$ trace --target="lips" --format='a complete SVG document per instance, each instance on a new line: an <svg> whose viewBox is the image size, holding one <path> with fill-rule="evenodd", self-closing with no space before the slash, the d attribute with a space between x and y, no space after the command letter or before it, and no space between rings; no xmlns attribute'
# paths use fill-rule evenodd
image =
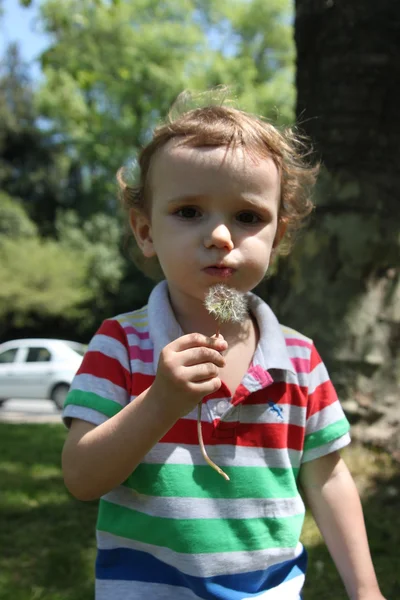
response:
<svg viewBox="0 0 400 600"><path fill-rule="evenodd" d="M205 272L210 275L215 277L224 278L228 278L234 274L235 270L233 268L221 265L221 266L214 265L204 269Z"/></svg>

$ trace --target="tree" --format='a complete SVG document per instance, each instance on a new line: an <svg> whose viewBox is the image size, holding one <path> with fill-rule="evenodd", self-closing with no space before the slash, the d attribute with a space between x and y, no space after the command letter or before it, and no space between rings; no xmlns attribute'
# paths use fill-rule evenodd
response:
<svg viewBox="0 0 400 600"><path fill-rule="evenodd" d="M34 91L25 65L21 60L17 46L11 44L7 49L4 59L0 62L0 188L11 196L19 198L31 218L35 221L42 232L47 233L52 231L57 210L66 201L66 195L63 195L63 184L65 185L68 172L68 158L63 152L63 144L55 140L51 134L38 124L39 118L34 102Z"/></svg>
<svg viewBox="0 0 400 600"><path fill-rule="evenodd" d="M267 3L260 0L223 0L216 4L208 0L179 0L160 2L154 0L110 2L106 0L47 0L41 4L42 25L54 41L42 57L44 83L38 94L38 105L53 127L55 133L66 143L78 184L75 189L75 208L85 217L98 210L114 214L116 209L115 173L121 165L134 161L139 149L148 139L151 130L160 118L166 115L173 100L185 88L205 89L220 84L234 84L238 96L250 109L265 115L286 120L293 114L293 46L290 23L290 0L272 0Z"/></svg>
<svg viewBox="0 0 400 600"><path fill-rule="evenodd" d="M54 240L40 238L35 224L26 213L21 202L0 192L0 333L2 337L13 328L27 328L34 320L39 328L46 319L63 319L72 322L85 314L84 303L94 297L86 283L89 266L88 255L83 256L77 249L66 249Z"/></svg>
<svg viewBox="0 0 400 600"><path fill-rule="evenodd" d="M311 227L298 244L292 257L280 271L281 288L275 290L274 302L282 320L304 329L317 343L344 398L353 397L361 404L379 412L383 406L397 401L400 381L400 205L398 198L400 183L400 123L397 115L400 98L400 73L398 57L400 48L400 5L390 0L380 1L350 0L345 3L330 1L296 0L295 36L297 48L297 115L302 127L312 139L316 154L322 159L323 167L319 186L316 191L317 207Z"/></svg>

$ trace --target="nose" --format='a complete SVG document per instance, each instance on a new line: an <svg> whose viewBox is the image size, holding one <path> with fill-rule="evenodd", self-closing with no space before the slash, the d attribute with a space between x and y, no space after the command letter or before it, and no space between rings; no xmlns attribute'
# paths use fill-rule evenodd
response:
<svg viewBox="0 0 400 600"><path fill-rule="evenodd" d="M219 223L218 225L214 226L210 232L208 232L204 240L204 244L206 248L210 248L215 247L221 249L225 248L230 251L234 247L230 230L224 223Z"/></svg>

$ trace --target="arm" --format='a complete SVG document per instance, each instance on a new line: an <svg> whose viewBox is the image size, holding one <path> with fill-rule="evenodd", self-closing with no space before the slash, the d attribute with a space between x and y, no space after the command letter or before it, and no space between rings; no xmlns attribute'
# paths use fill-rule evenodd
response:
<svg viewBox="0 0 400 600"><path fill-rule="evenodd" d="M150 387L124 408L116 415L97 427L90 423L74 418L62 454L62 466L65 484L69 491L79 500L95 500L123 482L134 470L145 455L173 425L178 417L171 411L164 410L162 404L153 398L152 387Z"/></svg>
<svg viewBox="0 0 400 600"><path fill-rule="evenodd" d="M149 451L173 425L180 417L189 412L207 395L218 390L222 382L218 377L219 368L225 365L225 360L220 353L228 346L223 338L211 338L198 334L189 334L176 340L164 348L161 354L155 380L151 386L115 415L97 427L82 420L74 419L62 453L62 465L65 483L70 492L80 500L92 500L98 498L126 480Z"/></svg>
<svg viewBox="0 0 400 600"><path fill-rule="evenodd" d="M360 498L353 479L339 453L334 452L320 458L304 463L300 472L300 482L313 515L346 588L350 600L384 600L377 582L370 554Z"/></svg>

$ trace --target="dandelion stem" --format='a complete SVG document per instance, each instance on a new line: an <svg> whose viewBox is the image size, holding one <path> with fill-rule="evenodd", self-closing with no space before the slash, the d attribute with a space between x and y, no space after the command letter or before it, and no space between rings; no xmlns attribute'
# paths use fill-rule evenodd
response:
<svg viewBox="0 0 400 600"><path fill-rule="evenodd" d="M220 334L220 324L224 322L240 322L245 320L247 316L247 303L244 294L223 284L217 284L210 288L204 303L209 314L213 315L216 321L216 339ZM201 418L202 402L198 403L197 425L198 437L199 443L204 460L215 470L228 481L230 480L227 474L208 457L204 444L202 435Z"/></svg>
<svg viewBox="0 0 400 600"><path fill-rule="evenodd" d="M230 480L229 476L209 458L205 448L202 435L201 420L202 401L198 404L197 425L198 437L199 443L204 460L208 463L208 465L218 472L218 473L228 481Z"/></svg>

